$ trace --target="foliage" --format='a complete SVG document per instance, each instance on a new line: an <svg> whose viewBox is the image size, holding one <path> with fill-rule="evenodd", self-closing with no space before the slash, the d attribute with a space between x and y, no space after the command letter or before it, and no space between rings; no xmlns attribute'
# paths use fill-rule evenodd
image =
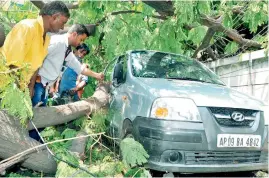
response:
<svg viewBox="0 0 269 178"><path fill-rule="evenodd" d="M236 42L231 42L225 47L225 51L227 54L231 54L234 53L238 50L239 46Z"/></svg>
<svg viewBox="0 0 269 178"><path fill-rule="evenodd" d="M139 165L143 165L143 164L147 163L147 158L149 158L149 156L140 143L136 141L132 138L125 138L125 139L121 141L120 146L123 159L123 160L126 164L131 166L132 167Z"/></svg>
<svg viewBox="0 0 269 178"><path fill-rule="evenodd" d="M150 178L152 177L148 170L144 169L146 168L141 168L138 167L128 170L127 174L126 172L124 176L125 177L146 177Z"/></svg>

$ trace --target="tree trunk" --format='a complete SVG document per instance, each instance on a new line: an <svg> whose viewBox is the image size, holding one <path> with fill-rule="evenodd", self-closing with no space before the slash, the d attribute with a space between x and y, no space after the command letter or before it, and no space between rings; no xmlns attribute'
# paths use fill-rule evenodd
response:
<svg viewBox="0 0 269 178"><path fill-rule="evenodd" d="M33 121L35 125L39 128L47 127L65 123L80 117L88 113L94 112L102 107L107 105L109 97L108 93L109 91L109 83L104 83L99 85L95 92L93 96L85 100L69 104L54 107L34 108L34 117ZM11 116L7 115L4 111L0 111L0 158L5 159L30 148L41 144L29 137L28 130L32 130L33 126L29 124L29 128L22 128L18 120ZM25 158L22 162L22 166L33 170L42 172L47 173L55 173L57 166L55 161L44 148L38 150L38 151L25 156ZM4 165L0 165L0 171L2 166Z"/></svg>

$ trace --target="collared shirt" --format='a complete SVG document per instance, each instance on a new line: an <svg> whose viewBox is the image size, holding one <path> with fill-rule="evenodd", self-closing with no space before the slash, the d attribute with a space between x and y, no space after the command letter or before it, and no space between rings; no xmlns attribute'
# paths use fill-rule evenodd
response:
<svg viewBox="0 0 269 178"><path fill-rule="evenodd" d="M27 74L26 78L29 81L34 72L41 66L46 55L47 55L50 38L47 34L45 37L45 42L43 39L44 29L43 20L41 16L36 19L26 19L21 21L13 27L7 36L4 44L2 48L1 47L1 52L5 58L8 66L13 65L18 67L22 67L28 64L30 70Z"/></svg>
<svg viewBox="0 0 269 178"><path fill-rule="evenodd" d="M42 66L39 70L39 73L38 73L41 77L41 81L43 85L45 85L49 83L52 83L60 76L62 67L63 67L64 59L66 62L66 66L71 68L72 69L79 75L82 71L80 62L77 59L73 52L69 53L69 54L65 59L65 53L67 49L68 45L68 38L67 34L62 34L64 35L52 35L48 49L48 54L46 57Z"/></svg>

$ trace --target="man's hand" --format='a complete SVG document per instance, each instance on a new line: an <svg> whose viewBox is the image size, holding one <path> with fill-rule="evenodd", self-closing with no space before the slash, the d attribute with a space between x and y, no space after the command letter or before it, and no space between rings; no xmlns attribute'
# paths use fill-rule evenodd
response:
<svg viewBox="0 0 269 178"><path fill-rule="evenodd" d="M104 80L104 74L102 73L98 73L96 77L97 80L102 81Z"/></svg>
<svg viewBox="0 0 269 178"><path fill-rule="evenodd" d="M72 96L76 94L78 90L76 87L69 90L70 95L72 95Z"/></svg>
<svg viewBox="0 0 269 178"><path fill-rule="evenodd" d="M82 74L88 76L90 76L100 81L104 80L104 74L102 73L97 73L93 71L89 70L91 69L85 68L84 68L81 73Z"/></svg>

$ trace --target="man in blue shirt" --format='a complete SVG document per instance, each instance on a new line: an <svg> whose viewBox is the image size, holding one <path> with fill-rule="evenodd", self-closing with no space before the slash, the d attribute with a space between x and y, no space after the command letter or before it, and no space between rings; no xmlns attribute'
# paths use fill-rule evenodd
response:
<svg viewBox="0 0 269 178"><path fill-rule="evenodd" d="M67 67L62 75L59 87L59 91L58 91L61 96L68 93L73 95L73 100L76 101L80 100L80 99L77 92L82 89L87 85L88 80L88 76L82 75L81 74L81 79L78 80L78 75L74 70L69 67ZM82 59L87 55L88 55L90 51L88 46L87 45L83 43L83 44L77 47L75 53L74 52L75 55L81 63L82 63ZM83 64L83 65L87 65L85 64Z"/></svg>

